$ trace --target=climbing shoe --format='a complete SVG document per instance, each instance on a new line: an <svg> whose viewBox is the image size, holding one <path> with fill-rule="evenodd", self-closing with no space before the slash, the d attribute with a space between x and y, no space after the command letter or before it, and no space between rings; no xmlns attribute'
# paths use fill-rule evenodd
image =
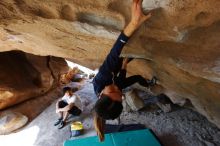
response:
<svg viewBox="0 0 220 146"><path fill-rule="evenodd" d="M150 80L147 80L149 86L153 86L156 85L157 79L155 76Z"/></svg>
<svg viewBox="0 0 220 146"><path fill-rule="evenodd" d="M54 124L54 126L56 126L60 124L62 120L62 118L59 118Z"/></svg>
<svg viewBox="0 0 220 146"><path fill-rule="evenodd" d="M63 121L61 121L58 127L58 129L61 129L67 124Z"/></svg>

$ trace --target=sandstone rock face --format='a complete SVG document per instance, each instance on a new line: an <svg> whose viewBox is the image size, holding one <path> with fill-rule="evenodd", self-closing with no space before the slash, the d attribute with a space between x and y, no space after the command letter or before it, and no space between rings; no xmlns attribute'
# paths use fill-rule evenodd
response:
<svg viewBox="0 0 220 146"><path fill-rule="evenodd" d="M139 59L130 63L130 74L141 74L146 77L151 77L154 75L158 77L161 91L166 93L174 102L183 105L185 99L189 99L197 110L204 115L211 121L220 127L220 57L220 21L220 1L218 0L149 0L143 0L143 8L146 12L150 10L154 9L152 18L142 26L134 36L130 40L123 52L122 56L131 56ZM0 51L19 50L32 54L44 56L51 55L70 59L85 66L95 69L101 64L121 30L129 20L130 16L130 6L131 0L97 0L93 1L85 0L80 1L76 0L37 1L29 0L2 0L0 3ZM5 97L11 97L11 92L4 92Z"/></svg>
<svg viewBox="0 0 220 146"><path fill-rule="evenodd" d="M19 113L7 112L8 113L4 112L6 113L1 113L0 116L0 135L8 134L9 133L20 128L26 124L28 120L29 119L25 116Z"/></svg>
<svg viewBox="0 0 220 146"><path fill-rule="evenodd" d="M0 53L0 71L1 69L0 78L1 82L0 83L0 109L2 109L16 104L26 100L30 98L36 97L45 93L51 89L54 85L58 83L58 78L60 73L64 72L66 65L65 60L53 57L42 57L29 54L17 51L6 52Z"/></svg>
<svg viewBox="0 0 220 146"><path fill-rule="evenodd" d="M133 111L137 111L144 107L144 102L137 94L135 90L131 90L131 91L126 92L125 97L125 101L129 106L132 110Z"/></svg>

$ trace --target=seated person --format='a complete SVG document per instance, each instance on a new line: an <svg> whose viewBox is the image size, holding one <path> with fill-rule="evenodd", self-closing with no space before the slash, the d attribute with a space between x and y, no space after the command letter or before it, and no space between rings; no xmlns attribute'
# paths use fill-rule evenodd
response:
<svg viewBox="0 0 220 146"><path fill-rule="evenodd" d="M59 129L63 128L65 126L66 122L67 119L69 114L71 114L75 116L79 116L81 113L82 112L80 108L76 106L76 102L77 104L80 100L80 104L81 102L80 97L72 92L74 90L69 87L64 87L63 90L64 96L60 99L57 101L56 106L56 113L60 116L56 123L53 125L55 126L59 125L58 128Z"/></svg>

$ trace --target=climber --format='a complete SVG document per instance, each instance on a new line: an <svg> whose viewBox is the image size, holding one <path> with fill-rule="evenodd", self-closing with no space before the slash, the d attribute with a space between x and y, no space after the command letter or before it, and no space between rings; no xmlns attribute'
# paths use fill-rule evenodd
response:
<svg viewBox="0 0 220 146"><path fill-rule="evenodd" d="M76 104L76 103L80 102L81 104L81 100L79 96L73 93L75 90L76 92L75 88L71 89L70 87L64 87L63 90L64 96L60 99L57 101L56 106L56 113L60 115L59 119L54 123L54 127L55 126L59 125L58 128L59 129L63 128L65 126L67 118L68 118L69 114L71 114L75 116L79 116L80 115L82 111L81 110Z"/></svg>
<svg viewBox="0 0 220 146"><path fill-rule="evenodd" d="M122 103L122 89L123 89L137 82L141 85L147 87L152 86L156 84L156 78L152 78L151 80L147 80L141 76L137 75L126 78L126 67L128 63L131 59L126 58L124 59L119 57L124 45L126 44L129 38L140 25L151 17L151 12L147 15L143 14L141 6L142 4L142 0L133 0L131 12L131 19L129 23L121 33L115 43L113 47L100 68L98 74L94 77L93 82L94 90L99 99L97 101L95 105L95 115L94 122L97 133L101 141L105 140L104 139L104 133L103 131L105 120L116 119L121 113L123 108Z"/></svg>

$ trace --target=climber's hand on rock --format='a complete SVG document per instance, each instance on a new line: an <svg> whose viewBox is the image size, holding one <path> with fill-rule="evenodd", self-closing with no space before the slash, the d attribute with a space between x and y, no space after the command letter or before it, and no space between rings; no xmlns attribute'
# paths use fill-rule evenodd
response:
<svg viewBox="0 0 220 146"><path fill-rule="evenodd" d="M142 23L151 17L151 13L150 13L147 15L144 14L142 8L142 4L143 0L133 0L132 7L131 12L132 10L132 14L130 24L131 22L133 26L134 24L134 27L138 28Z"/></svg>
<svg viewBox="0 0 220 146"><path fill-rule="evenodd" d="M151 17L151 13L150 13L147 15L144 14L142 10L142 1L144 0L133 0L131 10L131 19L128 25L124 30L125 35L129 36L128 37L132 35L135 30L145 21Z"/></svg>

